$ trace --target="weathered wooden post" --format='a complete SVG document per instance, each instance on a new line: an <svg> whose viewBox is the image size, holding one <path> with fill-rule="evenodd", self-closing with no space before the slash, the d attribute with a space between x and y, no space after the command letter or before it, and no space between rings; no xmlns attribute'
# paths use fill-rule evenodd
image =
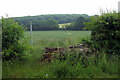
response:
<svg viewBox="0 0 120 80"><path fill-rule="evenodd" d="M30 43L33 48L33 44L32 35L32 21L30 21L30 39L31 37Z"/></svg>

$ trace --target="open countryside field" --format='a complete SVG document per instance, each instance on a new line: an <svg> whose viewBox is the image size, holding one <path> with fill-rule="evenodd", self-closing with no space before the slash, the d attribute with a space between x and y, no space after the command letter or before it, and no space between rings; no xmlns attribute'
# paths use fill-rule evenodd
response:
<svg viewBox="0 0 120 80"><path fill-rule="evenodd" d="M118 77L117 72L118 74L117 68L118 70L118 66L113 64L119 64L118 63L114 61L113 63L110 60L110 64L107 64L108 70L105 72L101 71L104 63L102 63L104 59L100 63L100 64L96 66L94 65L89 65L91 66L86 67L82 67L81 60L78 63L76 60L75 63L77 62L77 65L71 65L72 61L69 60L63 61L56 60L56 61L50 63L48 62L40 62L40 61L42 58L45 51L44 52L45 47L67 47L71 45L74 45L80 43L82 39L87 39L89 40L91 32L92 31L33 31L32 39L33 41L33 49L29 52L31 53L25 54L28 56L25 56L25 60L21 61L18 61L16 60L9 63L8 62L4 62L3 65L4 66L3 69L4 72L2 74L3 76L1 77L6 78L10 78L8 77L15 78L94 78L106 78L104 77L110 78L114 78ZM25 34L29 41L29 37L30 33L28 30ZM92 64L93 60L94 57L91 57L90 62L91 60L91 64ZM69 54L77 54L77 52L75 53L70 52ZM112 74L106 73L107 72L109 72ZM113 68L111 70L111 67L115 67ZM76 59L74 58L69 58L72 59ZM71 56L74 57L74 55Z"/></svg>
<svg viewBox="0 0 120 80"><path fill-rule="evenodd" d="M69 39L67 38L75 40L76 39L89 38L90 38L91 31L33 31L32 34L33 32L32 36L33 40L52 40L50 39L55 40L60 40ZM30 36L30 32L28 30L25 34L26 36Z"/></svg>
<svg viewBox="0 0 120 80"><path fill-rule="evenodd" d="M48 64L50 63L45 64L47 63L40 63L40 59L42 58L44 53L45 53L44 49L46 48L44 47L67 47L73 44L73 45L81 42L81 39L89 39L90 37L91 31L33 31L32 33L33 47L33 51L32 49L31 53L25 54L28 55L24 58L27 58L27 61L23 62L15 61L11 62L10 66L6 65L10 63L3 63L3 72L4 70L3 75L3 77L7 77L20 78L30 78L34 77L41 78L39 77L46 78L55 78L54 74L51 73L51 68L53 64L54 63ZM28 30L25 34L27 39L30 40L30 33ZM47 73L50 76L46 76ZM56 65L58 64L54 64L54 66ZM14 69L13 67L14 65Z"/></svg>
<svg viewBox="0 0 120 80"><path fill-rule="evenodd" d="M42 58L42 54L43 55L45 51L44 52L45 47L67 47L71 45L73 45L80 44L82 39L89 39L90 37L91 31L33 31L32 34L32 38L33 46L34 52L33 50L32 56L36 58L33 59L36 60ZM29 36L30 36L30 32L28 30L25 34L28 39L30 39Z"/></svg>

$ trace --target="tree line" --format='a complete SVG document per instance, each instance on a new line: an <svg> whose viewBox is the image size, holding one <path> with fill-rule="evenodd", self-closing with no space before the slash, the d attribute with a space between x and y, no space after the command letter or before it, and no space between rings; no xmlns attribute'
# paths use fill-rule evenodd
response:
<svg viewBox="0 0 120 80"><path fill-rule="evenodd" d="M13 17L12 19L16 21L16 22L20 22L18 23L23 26L29 30L31 20L32 22L33 29L34 31L49 30L58 30L60 29L58 24L69 23L71 23L71 25L67 26L69 25L65 26L66 27L61 29L64 30L81 30L82 28L83 27L84 27L83 23L89 21L90 16L89 16L86 14L49 14L47 15L32 16L18 17Z"/></svg>
<svg viewBox="0 0 120 80"><path fill-rule="evenodd" d="M76 21L72 22L71 23L70 25L66 25L65 28L65 30L83 30L84 26L85 27L84 23L87 22L91 21L90 20L90 18L80 17L78 17Z"/></svg>

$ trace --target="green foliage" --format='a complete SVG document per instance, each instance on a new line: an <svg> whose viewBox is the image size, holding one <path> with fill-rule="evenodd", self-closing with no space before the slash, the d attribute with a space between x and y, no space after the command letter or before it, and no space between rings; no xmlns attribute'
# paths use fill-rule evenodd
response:
<svg viewBox="0 0 120 80"><path fill-rule="evenodd" d="M120 45L119 47L120 43L119 41L120 39L120 28L118 20L119 21L118 13L114 12L110 12L108 13L103 13L99 16L95 16L91 17L91 21L86 23L85 22L86 28L87 29L92 30L92 35L91 33L92 37L92 40L96 48L98 48L105 51L105 52L110 53L114 53L118 54L120 53L119 49L120 51Z"/></svg>
<svg viewBox="0 0 120 80"><path fill-rule="evenodd" d="M100 78L98 77L109 78L111 76L117 75L115 76L118 77L118 66L119 60L118 62L119 57L116 55L111 56L113 57L109 57L109 54L106 54L102 53L96 57L96 55L91 55L87 58L85 59L82 55L81 53L77 52L68 52L67 57L66 55L66 60L62 61L58 60L53 61L51 64L52 66L51 65L50 69L52 73L53 74L57 77L55 78ZM79 58L76 57L79 56ZM71 54L71 58L70 56ZM112 59L109 59L110 58Z"/></svg>
<svg viewBox="0 0 120 80"><path fill-rule="evenodd" d="M25 26L28 28L30 24L29 23L31 20L33 23L33 30L37 31L44 30L59 30L58 24L66 23L73 22L77 20L77 18L81 16L85 18L89 18L89 16L85 14L50 14L52 15L48 14L50 15L46 15L32 16L20 17L12 18L16 21L19 22L20 25Z"/></svg>
<svg viewBox="0 0 120 80"><path fill-rule="evenodd" d="M37 31L46 30L57 30L59 28L58 24L59 23L55 20L47 19L49 20L43 20L37 21L33 21L33 31Z"/></svg>
<svg viewBox="0 0 120 80"><path fill-rule="evenodd" d="M82 30L85 26L84 27L84 22L88 22L89 20L89 18L79 17L80 18L76 18L78 19L70 24L71 25L66 25L66 28L64 29L69 30Z"/></svg>
<svg viewBox="0 0 120 80"><path fill-rule="evenodd" d="M21 43L22 40L25 40L23 39L24 37L24 29L19 25L17 24L19 23L12 21L14 20L8 19L6 19L2 18L2 42L3 56L2 55L4 61L5 60L11 60L17 58L19 59L22 58L24 51L27 50L27 42Z"/></svg>
<svg viewBox="0 0 120 80"><path fill-rule="evenodd" d="M2 49L2 31L1 20L0 21L0 53ZM1 56L1 52L0 54ZM1 58L1 57L0 56L0 58Z"/></svg>

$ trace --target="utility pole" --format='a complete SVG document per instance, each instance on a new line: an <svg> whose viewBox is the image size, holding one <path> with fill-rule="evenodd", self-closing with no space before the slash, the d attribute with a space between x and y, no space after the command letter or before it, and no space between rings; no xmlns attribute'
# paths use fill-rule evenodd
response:
<svg viewBox="0 0 120 80"><path fill-rule="evenodd" d="M31 37L30 43L32 47L33 45L32 34L32 21L30 21L30 39Z"/></svg>

